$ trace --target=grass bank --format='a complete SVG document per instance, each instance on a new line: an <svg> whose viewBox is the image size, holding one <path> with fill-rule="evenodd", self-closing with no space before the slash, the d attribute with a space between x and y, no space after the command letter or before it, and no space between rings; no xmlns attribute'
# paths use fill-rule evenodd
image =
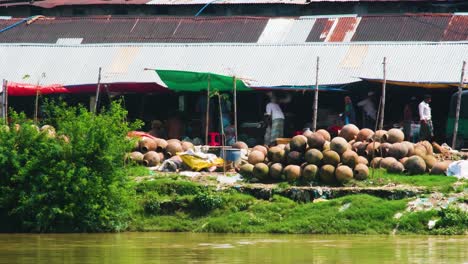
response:
<svg viewBox="0 0 468 264"><path fill-rule="evenodd" d="M197 183L176 175L165 177L157 177L151 180L137 183L136 188L138 205L135 211L129 229L133 231L180 231L203 232L258 233L296 233L329 234L464 234L468 232L468 217L467 213L454 208L448 208L441 211L430 211L410 213L405 211L409 199L395 200L389 200L362 194L352 195L316 203L299 203L284 197L277 195L268 200L257 199L250 195L240 193L233 189L218 191L214 185ZM446 186L448 177L440 178L413 180L407 184L420 184L432 187ZM435 227L429 230L427 226L429 220L437 220ZM398 180L400 176L387 175L389 180Z"/></svg>

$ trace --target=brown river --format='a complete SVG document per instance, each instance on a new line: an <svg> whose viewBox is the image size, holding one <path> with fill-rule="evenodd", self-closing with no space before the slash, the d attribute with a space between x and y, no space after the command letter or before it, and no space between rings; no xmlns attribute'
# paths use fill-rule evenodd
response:
<svg viewBox="0 0 468 264"><path fill-rule="evenodd" d="M468 236L364 236L282 235L260 234L209 234L187 233L121 233L119 234L49 234L45 235L15 234L0 234L0 263L44 263L48 264L63 263L223 263L359 263L399 263L468 263Z"/></svg>

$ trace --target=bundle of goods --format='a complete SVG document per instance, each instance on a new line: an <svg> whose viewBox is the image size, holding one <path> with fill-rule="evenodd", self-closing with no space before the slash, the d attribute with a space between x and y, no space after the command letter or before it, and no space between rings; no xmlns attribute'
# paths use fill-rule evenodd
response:
<svg viewBox="0 0 468 264"><path fill-rule="evenodd" d="M337 136L332 139L328 132L322 129L315 132L308 131L301 135L293 137L289 144L281 144L268 148L264 146L257 146L250 150L247 161L239 168L240 174L249 179L254 179L262 182L280 180L287 180L291 182L321 182L327 184L344 184L352 179L359 180L366 180L369 174L369 168L382 168L391 173L406 173L410 175L427 173L436 174L444 174L451 161L437 161L432 144L426 141L419 142L415 144L404 140L404 133L399 129L373 131L369 129L361 129L351 124L343 127ZM243 142L238 142L232 147L247 148Z"/></svg>

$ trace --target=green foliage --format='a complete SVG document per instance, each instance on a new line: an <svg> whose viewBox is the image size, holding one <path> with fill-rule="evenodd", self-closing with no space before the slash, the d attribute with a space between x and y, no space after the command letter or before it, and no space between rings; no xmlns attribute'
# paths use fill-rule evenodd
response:
<svg viewBox="0 0 468 264"><path fill-rule="evenodd" d="M412 176L401 174L388 173L383 169L370 169L369 178L367 181L358 183L362 186L386 185L390 183L411 185L412 186L427 187L427 189L434 191L440 191L445 193L449 192L454 191L453 184L458 181L456 177L449 177L441 175L431 175L427 174L419 175L410 175Z"/></svg>
<svg viewBox="0 0 468 264"><path fill-rule="evenodd" d="M437 217L437 213L434 209L429 211L422 211L418 212L406 213L399 219L397 229L398 233L408 234L412 233L416 233L423 234L428 233L428 225L427 227L429 221L434 219Z"/></svg>
<svg viewBox="0 0 468 264"><path fill-rule="evenodd" d="M125 173L124 155L131 149L131 144L126 138L127 132L134 129L140 123L130 124L126 121L126 112L117 102L97 115L89 112L83 107L69 107L64 104L46 103L47 123L55 126L57 132L56 136L38 132L37 128L21 114L12 113L13 124L19 124L20 128L16 130L12 124L10 131L0 130L0 222L16 223L13 231L54 232L95 232L124 230L127 226L133 201L132 184ZM66 135L67 141L60 135Z"/></svg>
<svg viewBox="0 0 468 264"><path fill-rule="evenodd" d="M227 190L215 192L210 187L179 179L156 179L148 182L139 183L138 189L140 198L147 201L148 193L154 193L158 195L166 195L157 197L161 208L158 213L144 216L137 213L134 222L130 225L130 230L150 231L185 231L208 232L233 232L246 233L261 232L284 233L310 233L333 234L341 233L384 234L391 233L397 222L393 217L396 213L405 210L407 200L391 201L367 195L354 195L319 203L312 203L300 204L282 196L276 195L269 201L259 200L250 195L239 193L233 190ZM169 204L172 210L164 210ZM168 191L168 186L170 186L174 191Z"/></svg>
<svg viewBox="0 0 468 264"><path fill-rule="evenodd" d="M126 175L131 176L129 177L147 176L151 174L150 170L146 167L137 165L135 166L128 166L124 169L126 169Z"/></svg>
<svg viewBox="0 0 468 264"><path fill-rule="evenodd" d="M177 178L164 178L156 178L151 181L145 181L139 184L136 189L138 194L139 193L154 192L160 195L195 195L201 192L204 188L200 185L196 183L190 181L184 180L180 180Z"/></svg>
<svg viewBox="0 0 468 264"><path fill-rule="evenodd" d="M456 207L449 207L439 211L433 210L407 213L402 216L398 223L398 232L405 234L415 234L413 233L422 234L449 235L459 235L466 234L468 230L468 213ZM432 230L427 227L430 220L436 220L436 225Z"/></svg>
<svg viewBox="0 0 468 264"><path fill-rule="evenodd" d="M440 211L439 214L440 220L436 224L436 228L433 233L455 235L466 234L468 230L468 212L463 212L460 208L454 207L448 207L448 208Z"/></svg>
<svg viewBox="0 0 468 264"><path fill-rule="evenodd" d="M223 205L223 198L219 195L209 192L199 192L195 197L193 201L195 208L198 209L198 213L203 214L213 210L219 208Z"/></svg>
<svg viewBox="0 0 468 264"><path fill-rule="evenodd" d="M160 213L161 211L161 199L157 194L153 193L147 193L144 198L142 202L142 206L145 213L148 214L156 215Z"/></svg>

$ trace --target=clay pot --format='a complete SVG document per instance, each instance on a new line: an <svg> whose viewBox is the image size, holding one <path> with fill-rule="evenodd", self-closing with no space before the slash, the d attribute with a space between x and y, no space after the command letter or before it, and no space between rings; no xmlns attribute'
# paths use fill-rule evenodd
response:
<svg viewBox="0 0 468 264"><path fill-rule="evenodd" d="M144 137L139 140L139 147L141 152L144 153L148 152L149 151L155 151L157 147L156 141L152 139L147 137Z"/></svg>
<svg viewBox="0 0 468 264"><path fill-rule="evenodd" d="M365 128L363 129L361 129L357 135L356 140L357 141L367 141L373 137L374 133L371 129Z"/></svg>
<svg viewBox="0 0 468 264"><path fill-rule="evenodd" d="M150 151L146 153L143 158L143 164L146 166L152 167L158 165L160 162L160 157L159 153L158 153L154 151Z"/></svg>

